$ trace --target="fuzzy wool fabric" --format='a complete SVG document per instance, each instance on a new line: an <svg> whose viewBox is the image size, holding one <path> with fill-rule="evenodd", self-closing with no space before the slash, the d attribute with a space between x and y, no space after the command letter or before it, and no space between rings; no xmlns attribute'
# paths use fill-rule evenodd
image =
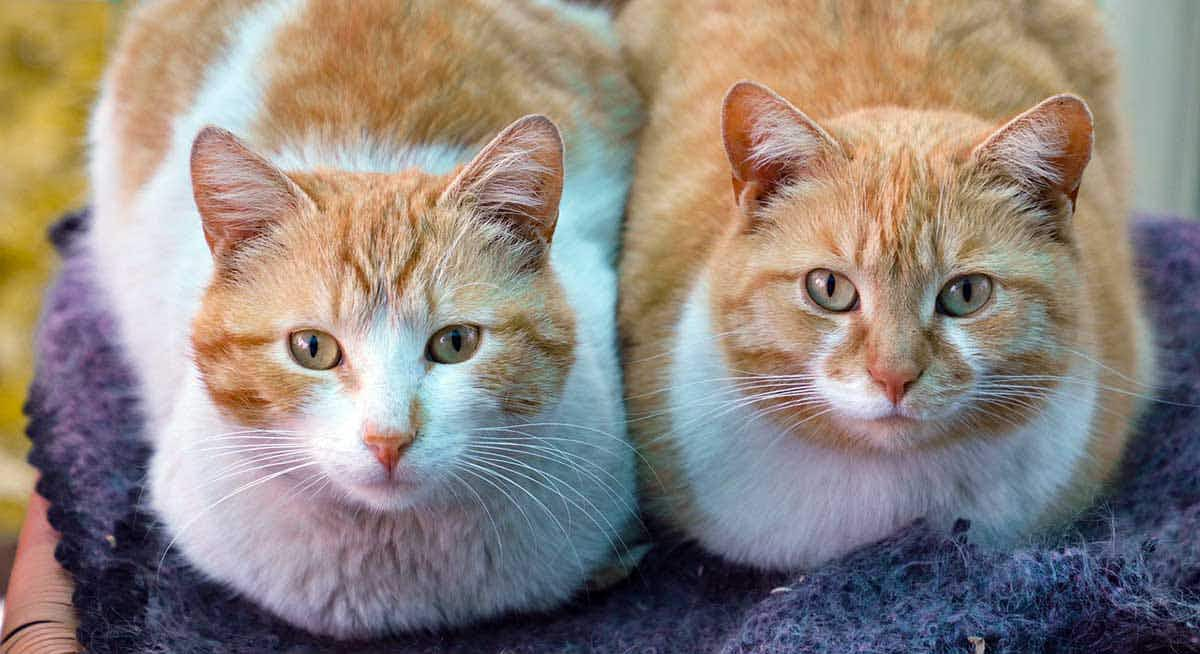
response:
<svg viewBox="0 0 1200 654"><path fill-rule="evenodd" d="M1200 223L1144 218L1135 227L1141 274L1161 352L1162 384L1129 451L1115 492L1060 538L1006 553L974 547L965 520L948 535L916 523L889 539L820 568L790 575L761 573L725 564L687 544L658 543L637 573L610 592L587 594L554 614L516 617L455 632L417 634L374 643L339 643L294 629L192 570L175 550L163 554L169 539L140 502L149 451L139 436L137 388L113 336L113 327L78 244L89 220L84 212L63 220L51 234L65 261L58 279L47 296L38 344L39 365L27 407L33 462L43 473L38 490L53 503L49 520L64 535L56 555L75 579L80 641L91 653L312 652L614 653L951 652L1200 652L1200 326Z"/></svg>

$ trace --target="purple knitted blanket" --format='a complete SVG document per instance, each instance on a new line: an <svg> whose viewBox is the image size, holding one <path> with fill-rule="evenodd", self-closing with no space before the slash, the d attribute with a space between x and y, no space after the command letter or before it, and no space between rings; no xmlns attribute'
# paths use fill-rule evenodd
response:
<svg viewBox="0 0 1200 654"><path fill-rule="evenodd" d="M87 259L78 252L78 237L88 226L86 213L66 218L51 234L66 260L58 280L48 294L40 333L38 370L27 407L33 463L44 473L38 490L53 503L49 520L63 535L57 558L75 577L80 640L91 653L308 652L624 653L715 652L975 652L981 638L987 652L1200 652L1200 408L1200 285L1200 223L1142 219L1135 229L1143 281L1158 333L1163 370L1162 401L1151 408L1127 457L1118 491L1062 540L1013 552L984 551L969 544L969 526L961 522L954 534L938 534L917 523L890 539L818 569L791 575L768 575L725 564L686 544L659 544L632 578L609 592L585 596L554 614L518 617L458 632L414 635L376 643L335 643L293 629L220 586L206 581L173 552L158 566L167 539L139 502L149 450L139 439L137 391L113 339L113 323L95 298Z"/></svg>

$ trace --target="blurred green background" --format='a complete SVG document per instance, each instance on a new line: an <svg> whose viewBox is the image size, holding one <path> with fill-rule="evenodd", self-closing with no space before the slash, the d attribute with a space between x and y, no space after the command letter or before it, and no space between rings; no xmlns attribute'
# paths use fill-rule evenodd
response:
<svg viewBox="0 0 1200 654"><path fill-rule="evenodd" d="M41 290L57 263L45 237L46 227L63 212L85 203L85 126L117 10L113 3L88 1L0 0L0 544L15 533L33 476L24 461L27 448L22 407L33 364L31 341Z"/></svg>

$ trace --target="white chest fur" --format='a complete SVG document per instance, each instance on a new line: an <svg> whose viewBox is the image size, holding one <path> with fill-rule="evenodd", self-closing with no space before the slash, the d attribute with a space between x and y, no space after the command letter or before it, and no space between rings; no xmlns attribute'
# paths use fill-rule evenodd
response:
<svg viewBox="0 0 1200 654"><path fill-rule="evenodd" d="M1074 385L1052 397L1044 414L1022 428L1000 437L970 440L932 452L868 455L838 452L809 442L796 434L783 434L774 422L756 417L751 406L731 410L715 406L711 400L739 397L727 380L734 374L725 364L710 321L706 284L700 283L692 293L679 323L679 343L671 368L670 411L672 430L666 437L676 440L682 468L696 504L698 523L690 526L691 534L711 550L738 561L769 568L809 567L884 537L917 518L927 518L935 525L948 527L959 517L972 520L972 538L988 543L1010 542L1022 536L1068 483L1084 455L1096 397L1095 385ZM1091 379L1089 369L1076 370L1070 376Z"/></svg>

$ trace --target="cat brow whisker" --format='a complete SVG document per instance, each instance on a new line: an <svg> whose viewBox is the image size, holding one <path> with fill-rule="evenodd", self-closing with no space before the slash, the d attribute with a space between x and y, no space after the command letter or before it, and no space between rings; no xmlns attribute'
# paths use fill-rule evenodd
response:
<svg viewBox="0 0 1200 654"><path fill-rule="evenodd" d="M502 288L497 284L487 282L477 281L462 284L455 286L444 291L439 295L438 302L441 303L445 302L446 298L463 289L478 286L482 286L497 290Z"/></svg>
<svg viewBox="0 0 1200 654"><path fill-rule="evenodd" d="M459 229L455 237L435 267L433 277L438 285L444 284L448 261L452 255L456 253L458 246L461 241L470 230L470 221L464 221L460 223Z"/></svg>

